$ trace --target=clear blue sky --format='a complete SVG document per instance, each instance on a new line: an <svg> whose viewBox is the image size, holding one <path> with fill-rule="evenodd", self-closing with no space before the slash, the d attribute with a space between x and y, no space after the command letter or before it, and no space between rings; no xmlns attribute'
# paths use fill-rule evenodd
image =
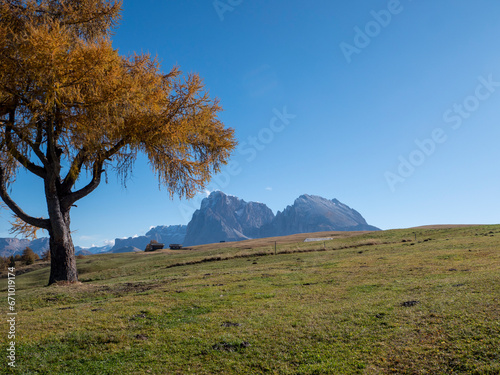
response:
<svg viewBox="0 0 500 375"><path fill-rule="evenodd" d="M275 212L284 208L303 192L337 199L359 211L369 223L384 229L443 223L500 223L500 21L500 2L493 0L394 1L262 0L173 0L167 1L125 0L122 21L112 42L121 53L148 52L159 57L166 72L176 63L185 72L199 72L212 96L219 97L224 110L220 117L226 125L235 128L240 147L232 159L233 164L208 189L218 189L246 200L264 202ZM139 161L125 189L114 175L71 211L74 243L82 246L99 245L118 237L142 235L152 226L187 223L204 194L192 201L170 200L166 190L158 190L157 181L144 159ZM12 193L24 209L33 215L46 216L41 183L31 177L20 175ZM7 237L9 213L1 211L0 237Z"/></svg>

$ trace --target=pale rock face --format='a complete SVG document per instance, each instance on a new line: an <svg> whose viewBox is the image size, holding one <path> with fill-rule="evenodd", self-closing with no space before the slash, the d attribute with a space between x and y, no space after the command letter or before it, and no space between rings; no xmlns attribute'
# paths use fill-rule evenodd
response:
<svg viewBox="0 0 500 375"><path fill-rule="evenodd" d="M6 257L12 255L21 254L24 249L31 244L29 240L13 238L0 238L0 256Z"/></svg>
<svg viewBox="0 0 500 375"><path fill-rule="evenodd" d="M160 243L163 243L167 246L172 243L182 244L186 235L187 227L186 225L171 225L169 226L158 226L153 228L145 234L146 236Z"/></svg>
<svg viewBox="0 0 500 375"><path fill-rule="evenodd" d="M138 252L142 252L143 250L133 246L128 246L109 251L109 253L123 253Z"/></svg>
<svg viewBox="0 0 500 375"><path fill-rule="evenodd" d="M272 223L261 228L261 237L276 236L281 236L299 233L304 233L324 231L347 231L370 230L379 230L378 228L368 225L366 221L358 212L335 199L329 200L318 196L306 195L302 195L296 199L293 205L289 206L282 212L278 212Z"/></svg>
<svg viewBox="0 0 500 375"><path fill-rule="evenodd" d="M185 241L185 245L189 246L224 241L237 241L257 237L261 226L271 222L274 217L273 213L265 204L252 202L247 203L243 200L236 197L227 195L220 191L216 191L211 193L208 198L203 199L200 209L195 212L188 226Z"/></svg>
<svg viewBox="0 0 500 375"><path fill-rule="evenodd" d="M139 248L143 250L147 247L145 246L152 240L148 237L144 236L139 236L137 237L121 238L117 238L116 237L114 246L111 248L109 252L113 253L120 249L130 247L134 247Z"/></svg>
<svg viewBox="0 0 500 375"><path fill-rule="evenodd" d="M49 238L42 238L36 239L32 241L26 239L10 238L0 238L0 256L7 257L11 255L23 254L21 253L29 246L34 252L40 256L47 250L49 249Z"/></svg>
<svg viewBox="0 0 500 375"><path fill-rule="evenodd" d="M253 238L257 238L323 231L341 231L380 230L375 227L367 224L366 220L356 211L336 199L330 200L317 196L303 195L296 199L293 205L280 212L275 216L267 206L261 203L247 202L236 197L229 196L219 191L211 193L209 197L203 200L200 209L195 212L188 226L184 245L195 245L225 241L235 241Z"/></svg>

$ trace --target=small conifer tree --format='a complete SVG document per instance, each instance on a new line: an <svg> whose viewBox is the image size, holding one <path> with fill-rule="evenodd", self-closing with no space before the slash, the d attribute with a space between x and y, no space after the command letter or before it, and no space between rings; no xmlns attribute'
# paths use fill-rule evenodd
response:
<svg viewBox="0 0 500 375"><path fill-rule="evenodd" d="M24 261L26 265L30 265L34 263L35 261L39 259L39 257L36 253L35 254L31 248L27 247L23 252L22 259L23 263Z"/></svg>

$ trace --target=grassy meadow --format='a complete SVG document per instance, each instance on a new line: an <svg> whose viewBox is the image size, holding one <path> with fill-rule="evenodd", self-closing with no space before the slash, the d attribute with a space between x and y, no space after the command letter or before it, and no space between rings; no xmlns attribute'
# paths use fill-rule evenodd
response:
<svg viewBox="0 0 500 375"><path fill-rule="evenodd" d="M16 340L16 369L7 368L7 278L0 279L2 324L0 370L18 374L500 374L500 225L489 226L431 227L363 233L328 232L282 238L199 246L189 250L96 255L77 260L80 284L47 286L49 268L41 268L16 276L17 335ZM333 237L329 241L303 243L303 239L310 236Z"/></svg>

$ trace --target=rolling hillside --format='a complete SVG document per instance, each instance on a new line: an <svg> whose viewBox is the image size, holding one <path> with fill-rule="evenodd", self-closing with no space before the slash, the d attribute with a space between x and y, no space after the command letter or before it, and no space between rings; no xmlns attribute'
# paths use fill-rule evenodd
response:
<svg viewBox="0 0 500 375"><path fill-rule="evenodd" d="M47 286L48 268L40 269L16 277L16 305L19 310L16 342L18 373L59 374L258 374L262 373L291 374L495 374L500 372L499 346L500 342L500 225L490 226L438 227L355 233L329 232L195 247L191 250L95 255L77 260L81 284ZM304 238L313 236L334 238L324 242L303 242ZM0 289L6 295L6 279L0 279ZM5 317L7 305L3 303L1 312ZM6 334L0 339L5 346Z"/></svg>

